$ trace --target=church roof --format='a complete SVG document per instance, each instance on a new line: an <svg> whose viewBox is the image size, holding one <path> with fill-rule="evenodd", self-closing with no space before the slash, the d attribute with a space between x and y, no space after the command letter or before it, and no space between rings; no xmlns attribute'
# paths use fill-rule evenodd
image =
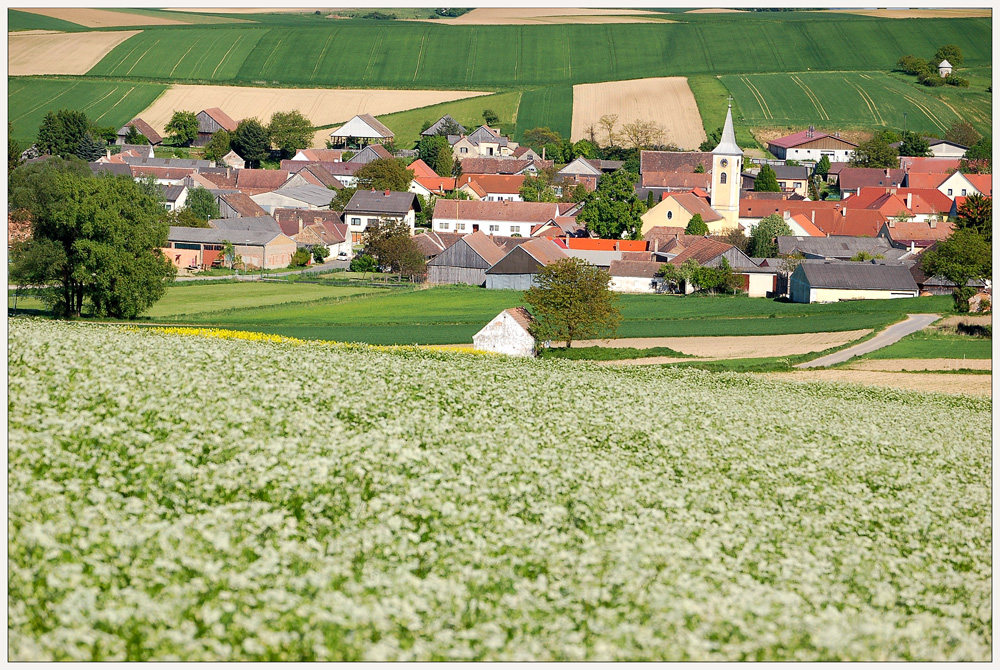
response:
<svg viewBox="0 0 1000 670"><path fill-rule="evenodd" d="M731 102L730 104L722 133L720 143L712 152L715 155L730 155L741 156L743 152L736 142L732 119L731 108Z"/></svg>

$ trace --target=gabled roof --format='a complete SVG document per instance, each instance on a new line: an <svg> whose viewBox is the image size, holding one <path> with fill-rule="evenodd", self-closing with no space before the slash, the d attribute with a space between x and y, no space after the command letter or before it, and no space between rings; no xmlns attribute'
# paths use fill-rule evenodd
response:
<svg viewBox="0 0 1000 670"><path fill-rule="evenodd" d="M557 240L557 244L567 249L602 251L643 252L647 251L648 243L644 240L627 240L592 238L566 238Z"/></svg>
<svg viewBox="0 0 1000 670"><path fill-rule="evenodd" d="M301 149L292 160L314 162L340 162L341 160L343 151L338 149Z"/></svg>
<svg viewBox="0 0 1000 670"><path fill-rule="evenodd" d="M543 265L547 265L567 257L565 253L551 240L547 238L532 238L518 247L523 250L536 260Z"/></svg>
<svg viewBox="0 0 1000 670"><path fill-rule="evenodd" d="M243 169L236 172L236 188L252 194L276 190L282 186L288 178L288 170L282 170L250 169Z"/></svg>
<svg viewBox="0 0 1000 670"><path fill-rule="evenodd" d="M899 156L901 169L907 170L911 176L915 173L936 173L947 174L958 169L960 165L961 159L957 158L935 157L915 157Z"/></svg>
<svg viewBox="0 0 1000 670"><path fill-rule="evenodd" d="M438 199L435 204L434 220L449 219L489 221L504 221L534 223L543 223L560 215L559 203L545 203L510 201L485 201Z"/></svg>
<svg viewBox="0 0 1000 670"><path fill-rule="evenodd" d="M370 144L355 154L350 158L350 162L366 164L379 159L386 159L394 156L380 144Z"/></svg>
<svg viewBox="0 0 1000 670"><path fill-rule="evenodd" d="M882 225L879 233L898 243L909 244L912 240L917 246L926 247L935 241L943 240L951 234L954 228L954 224L950 222L936 222L933 228L930 223L913 221L901 222L888 221Z"/></svg>
<svg viewBox="0 0 1000 670"><path fill-rule="evenodd" d="M491 143L496 143L500 146L507 146L507 138L500 135L486 125L482 125L464 138L472 144L477 145L482 142Z"/></svg>
<svg viewBox="0 0 1000 670"><path fill-rule="evenodd" d="M457 178L456 180L456 188L462 190L470 190L480 199L484 199L488 197L489 193L476 181L468 181L459 185Z"/></svg>
<svg viewBox="0 0 1000 670"><path fill-rule="evenodd" d="M416 177L414 181L433 193L442 194L446 192L455 190L457 180L453 177Z"/></svg>
<svg viewBox="0 0 1000 670"><path fill-rule="evenodd" d="M985 196L992 198L992 174L984 174L962 173L965 178L979 191Z"/></svg>
<svg viewBox="0 0 1000 670"><path fill-rule="evenodd" d="M281 232L281 228L273 217L265 215L256 217L240 217L221 219L213 219L208 222L210 227L221 230L240 231L275 232Z"/></svg>
<svg viewBox="0 0 1000 670"><path fill-rule="evenodd" d="M711 174L705 173L673 172L647 172L642 175L640 182L643 187L657 187L690 190L696 188L707 189L711 187Z"/></svg>
<svg viewBox="0 0 1000 670"><path fill-rule="evenodd" d="M283 238L292 241L277 228L273 230L245 230L241 231L230 229L178 227L170 226L168 234L168 241L209 244L221 244L225 241L229 241L237 246L248 244L252 246L258 246L271 243L277 238ZM231 219L236 222L242 219Z"/></svg>
<svg viewBox="0 0 1000 670"><path fill-rule="evenodd" d="M486 234L481 231L477 231L464 237L459 243L464 243L485 261L488 267L497 263L506 253L503 248L495 244Z"/></svg>
<svg viewBox="0 0 1000 670"><path fill-rule="evenodd" d="M398 216L404 216L411 209L420 210L420 206L415 194L408 192L403 192L364 190L359 189L352 197L344 211L345 215L356 213L374 213Z"/></svg>
<svg viewBox="0 0 1000 670"><path fill-rule="evenodd" d="M418 158L406 167L414 172L414 178L425 177L438 177L437 173L421 159Z"/></svg>
<svg viewBox="0 0 1000 670"><path fill-rule="evenodd" d="M787 149L802 145L823 138L830 138L836 140L852 147L858 146L857 144L848 141L842 138L834 136L824 132L820 132L804 130L792 134L768 141L769 146L770 145Z"/></svg>
<svg viewBox="0 0 1000 670"><path fill-rule="evenodd" d="M467 174L463 174L456 182L456 187L473 182L477 183L483 190L487 194L517 194L525 179L524 175Z"/></svg>
<svg viewBox="0 0 1000 670"><path fill-rule="evenodd" d="M703 221L707 223L720 220L724 218L713 209L710 206L705 200L691 193L669 193L664 195L662 202L671 199L675 200L678 204L693 215L698 214L702 216Z"/></svg>
<svg viewBox="0 0 1000 670"><path fill-rule="evenodd" d="M647 231L643 236L644 241L648 242L648 249L652 250L655 247L657 251L664 251L668 243L685 234L685 227L667 226L654 226Z"/></svg>
<svg viewBox="0 0 1000 670"><path fill-rule="evenodd" d="M138 132L139 132L149 140L150 144L158 144L162 142L163 138L156 130L141 118L137 117L131 120L120 128L116 134L120 136L124 136L128 134L129 126L134 126Z"/></svg>
<svg viewBox="0 0 1000 670"><path fill-rule="evenodd" d="M311 210L287 208L274 208L272 216L286 235L296 235L299 231L299 220L301 219L303 227L313 226L319 224L323 225L333 230L339 230L338 226L347 226L341 222L341 213L333 210Z"/></svg>
<svg viewBox="0 0 1000 670"><path fill-rule="evenodd" d="M186 189L186 187L182 185L172 185L163 187L163 200L166 202L175 202L183 194Z"/></svg>
<svg viewBox="0 0 1000 670"><path fill-rule="evenodd" d="M916 292L918 288L907 266L844 262L833 262L829 263L801 264L794 273L803 275L812 288L823 288L869 290L912 291Z"/></svg>
<svg viewBox="0 0 1000 670"><path fill-rule="evenodd" d="M355 116L345 124L329 133L331 137L350 137L370 139L374 138L385 139L392 138L394 133L370 114L362 114Z"/></svg>
<svg viewBox="0 0 1000 670"><path fill-rule="evenodd" d="M316 186L322 186L339 190L344 188L343 184L328 170L318 163L313 163L304 167L294 174L300 175L308 182Z"/></svg>
<svg viewBox="0 0 1000 670"><path fill-rule="evenodd" d="M880 237L835 236L827 237L777 236L778 253L786 255L797 252L807 255L828 258L848 258L862 251L875 255L880 253L884 255L891 250L891 245Z"/></svg>
<svg viewBox="0 0 1000 670"><path fill-rule="evenodd" d="M912 189L936 189L951 175L942 173L916 173L910 172L906 178L908 187Z"/></svg>
<svg viewBox="0 0 1000 670"><path fill-rule="evenodd" d="M902 214L912 217L913 213L906 205L905 201L900 198L896 193L883 193L864 209L876 210L888 218Z"/></svg>
<svg viewBox="0 0 1000 670"><path fill-rule="evenodd" d="M420 133L423 136L429 136L436 135L449 120L458 125L459 130L462 134L466 132L466 128L462 126L452 117L448 114L446 114L425 130Z"/></svg>
<svg viewBox="0 0 1000 670"><path fill-rule="evenodd" d="M839 177L840 190L855 190L862 187L883 186L900 186L905 173L900 169L864 168L848 168L841 170Z"/></svg>
<svg viewBox="0 0 1000 670"><path fill-rule="evenodd" d="M485 174L520 174L532 166L539 171L545 168L553 166L553 161L549 160L516 159L512 158L489 157L473 157L461 159L462 173Z"/></svg>
<svg viewBox="0 0 1000 670"><path fill-rule="evenodd" d="M953 67L946 59L941 61L938 65L939 68L944 67Z"/></svg>
<svg viewBox="0 0 1000 670"><path fill-rule="evenodd" d="M335 194L328 188L324 186L307 185L305 186L298 186L284 187L274 190L273 193L285 197L309 204L315 207L328 207Z"/></svg>
<svg viewBox="0 0 1000 670"><path fill-rule="evenodd" d="M509 308L503 311L513 319L516 324L526 331L530 331L528 330L535 320L528 310L520 305L519 307Z"/></svg>
<svg viewBox="0 0 1000 670"><path fill-rule="evenodd" d="M676 256L668 262L674 265L680 267L687 258L692 258L702 265L706 265L733 248L733 245L706 237L699 238L701 239L694 240L689 244Z"/></svg>
<svg viewBox="0 0 1000 670"><path fill-rule="evenodd" d="M809 235L818 237L824 235L823 231L816 227L806 215L801 213L795 215L790 218Z"/></svg>
<svg viewBox="0 0 1000 670"><path fill-rule="evenodd" d="M454 233L426 231L421 234L414 235L412 239L414 243L424 256L428 258L433 258L454 244L465 235L458 233Z"/></svg>
<svg viewBox="0 0 1000 670"><path fill-rule="evenodd" d="M650 151L642 150L640 154L640 174L660 172L681 173L694 173L699 164L705 169L706 173L711 173L713 166L713 154L709 152L682 152ZM646 183L644 178L644 185L651 185Z"/></svg>
<svg viewBox="0 0 1000 670"><path fill-rule="evenodd" d="M564 175L578 175L601 176L603 173L600 167L592 164L592 162L581 156L566 165L563 169L559 170L557 174Z"/></svg>
<svg viewBox="0 0 1000 670"><path fill-rule="evenodd" d="M230 132L235 131L238 125L235 121L219 108L209 108L201 111L210 117L218 124Z"/></svg>
<svg viewBox="0 0 1000 670"><path fill-rule="evenodd" d="M912 196L910 209L916 214L930 214L950 211L952 199L935 188L924 189L910 188L892 188L888 189L876 187L861 188L859 194L842 201L847 206L853 208L868 208L888 190L895 191L896 195L905 201L908 194Z"/></svg>
<svg viewBox="0 0 1000 670"><path fill-rule="evenodd" d="M208 188L225 189L236 189L237 170L221 168L223 169L202 169L191 177L196 181L203 184Z"/></svg>
<svg viewBox="0 0 1000 670"><path fill-rule="evenodd" d="M224 201L228 205L242 217L259 217L267 215L266 211L262 208L243 192L237 191L230 193L226 193L219 196L220 201Z"/></svg>
<svg viewBox="0 0 1000 670"><path fill-rule="evenodd" d="M627 260L626 259L611 261L609 268L609 274L614 277L639 277L652 279L663 265L663 263L655 261Z"/></svg>

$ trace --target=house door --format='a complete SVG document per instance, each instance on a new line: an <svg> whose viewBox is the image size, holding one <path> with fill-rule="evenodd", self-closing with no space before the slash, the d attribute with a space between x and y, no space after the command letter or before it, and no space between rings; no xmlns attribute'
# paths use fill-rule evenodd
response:
<svg viewBox="0 0 1000 670"><path fill-rule="evenodd" d="M480 227L479 224L473 224L472 227L473 232L475 232L479 231Z"/></svg>

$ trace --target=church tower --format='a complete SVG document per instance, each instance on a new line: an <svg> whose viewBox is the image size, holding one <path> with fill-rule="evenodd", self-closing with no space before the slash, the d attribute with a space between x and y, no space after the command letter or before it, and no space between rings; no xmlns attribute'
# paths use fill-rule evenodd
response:
<svg viewBox="0 0 1000 670"><path fill-rule="evenodd" d="M714 222L713 228L734 228L738 227L740 193L743 153L736 141L733 126L730 102L719 145L712 151L713 159L711 206L717 213L723 217L723 221Z"/></svg>

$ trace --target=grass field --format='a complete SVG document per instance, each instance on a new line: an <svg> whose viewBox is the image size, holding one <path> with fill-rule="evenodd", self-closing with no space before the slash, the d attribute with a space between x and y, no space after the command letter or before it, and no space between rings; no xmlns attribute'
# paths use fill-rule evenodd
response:
<svg viewBox="0 0 1000 670"><path fill-rule="evenodd" d="M38 14L8 9L8 32L31 30L49 30L71 32L82 32L90 29L78 24Z"/></svg>
<svg viewBox="0 0 1000 670"><path fill-rule="evenodd" d="M518 111L518 106L522 94L518 92L507 92L489 96L485 96L434 105L417 109L379 116L378 120L394 131L397 147L410 148L418 141L422 126L427 121L434 122L448 113L470 131L474 129L485 122L482 115L484 109L493 109L500 116L502 126L511 126Z"/></svg>
<svg viewBox="0 0 1000 670"><path fill-rule="evenodd" d="M730 92L717 76L710 75L695 75L688 78L688 83L697 103L699 113L707 136L724 125L729 102ZM739 106L738 100L733 100L733 123L738 145L744 149L757 147L758 144L744 118Z"/></svg>
<svg viewBox="0 0 1000 670"><path fill-rule="evenodd" d="M278 283L241 283L201 285L197 282L187 282L170 287L165 296L150 309L147 316L153 319L163 316L187 315L231 309L244 311L251 315L260 308L274 305L310 301L325 298L339 299L357 295L380 293L381 289L328 286L311 284L296 284L293 292L286 285Z"/></svg>
<svg viewBox="0 0 1000 670"><path fill-rule="evenodd" d="M934 359L938 358L959 359L992 359L992 339L940 333L924 330L907 336L889 346L862 356L867 359Z"/></svg>
<svg viewBox="0 0 1000 670"><path fill-rule="evenodd" d="M517 115L517 121L514 138L520 141L524 131L534 128L546 126L557 132L564 138L569 139L572 127L573 101L573 90L571 85L560 85L525 91L522 95Z"/></svg>
<svg viewBox="0 0 1000 670"><path fill-rule="evenodd" d="M166 89L165 85L131 82L117 82L87 79L9 78L8 91L9 120L13 123L13 137L28 146L36 139L38 129L47 112L64 108L84 111L89 119L103 126L120 126L134 117L157 98Z"/></svg>
<svg viewBox="0 0 1000 670"><path fill-rule="evenodd" d="M903 128L905 112L907 130L943 134L954 121L965 118L978 127L983 127L982 119L960 107L950 107L941 100L922 89L881 72L794 72L781 74L726 75L720 79L739 103L744 123L755 126L814 125L821 130L832 131L845 127L878 127Z"/></svg>

